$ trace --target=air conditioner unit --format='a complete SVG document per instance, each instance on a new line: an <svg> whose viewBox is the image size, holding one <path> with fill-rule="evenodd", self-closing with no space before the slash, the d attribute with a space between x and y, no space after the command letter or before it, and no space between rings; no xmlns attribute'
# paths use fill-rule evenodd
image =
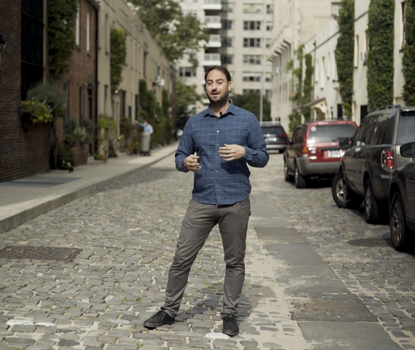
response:
<svg viewBox="0 0 415 350"><path fill-rule="evenodd" d="M366 63L368 55L368 52L361 52L361 59L364 65Z"/></svg>
<svg viewBox="0 0 415 350"><path fill-rule="evenodd" d="M276 67L275 73L278 75L281 74L281 67Z"/></svg>

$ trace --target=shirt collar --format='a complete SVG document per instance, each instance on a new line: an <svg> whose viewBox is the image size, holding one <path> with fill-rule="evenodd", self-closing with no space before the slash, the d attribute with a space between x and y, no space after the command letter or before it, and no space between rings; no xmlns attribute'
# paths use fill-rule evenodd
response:
<svg viewBox="0 0 415 350"><path fill-rule="evenodd" d="M221 117L227 116L229 114L236 115L235 105L233 104L232 100L229 100L230 105L225 113L223 113ZM210 104L209 106L205 111L204 115L202 116L207 117L205 116L218 117L213 113L211 111Z"/></svg>

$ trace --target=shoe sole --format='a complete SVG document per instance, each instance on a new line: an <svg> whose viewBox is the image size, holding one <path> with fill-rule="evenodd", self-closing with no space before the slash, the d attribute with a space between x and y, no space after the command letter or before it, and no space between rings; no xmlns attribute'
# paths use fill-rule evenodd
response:
<svg viewBox="0 0 415 350"><path fill-rule="evenodd" d="M160 327L164 325L171 325L175 322L173 321L169 322L159 323L145 323L142 325L146 328L150 329L154 329L158 327Z"/></svg>
<svg viewBox="0 0 415 350"><path fill-rule="evenodd" d="M222 333L232 337L237 335L240 333L238 332L234 332L222 330Z"/></svg>

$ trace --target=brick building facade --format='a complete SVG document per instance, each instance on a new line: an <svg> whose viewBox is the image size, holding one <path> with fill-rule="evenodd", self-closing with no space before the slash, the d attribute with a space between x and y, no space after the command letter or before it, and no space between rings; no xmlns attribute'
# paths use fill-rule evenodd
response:
<svg viewBox="0 0 415 350"><path fill-rule="evenodd" d="M18 106L29 85L39 79L43 79L44 55L44 0L30 0L16 1L0 0L0 33L6 41L6 47L1 54L0 81L0 181L5 181L39 173L43 173L49 170L49 159L52 133L50 125L31 125L29 131L24 133L18 112ZM26 68L29 66L36 67L35 71ZM32 9L36 9L37 19Z"/></svg>

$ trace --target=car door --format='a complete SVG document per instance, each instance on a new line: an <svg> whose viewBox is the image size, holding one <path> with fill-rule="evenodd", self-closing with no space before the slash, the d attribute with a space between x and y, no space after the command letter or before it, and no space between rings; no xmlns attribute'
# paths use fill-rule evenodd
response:
<svg viewBox="0 0 415 350"><path fill-rule="evenodd" d="M292 144L286 149L287 159L287 164L289 168L290 171L294 171L294 165L296 152L296 148L298 147L299 142L301 142L301 140L302 126L299 126L294 130L292 140Z"/></svg>
<svg viewBox="0 0 415 350"><path fill-rule="evenodd" d="M370 117L366 117L361 123L356 132L352 140L351 147L346 153L343 158L342 162L343 166L343 173L346 180L351 189L362 194L361 186L359 185L360 179L361 169L362 163L361 156L362 147L364 146L364 142L366 129L369 123Z"/></svg>
<svg viewBox="0 0 415 350"><path fill-rule="evenodd" d="M409 221L411 221L410 225L413 230L415 230L415 160L414 160L406 166L406 189L407 193L408 205L407 216Z"/></svg>

